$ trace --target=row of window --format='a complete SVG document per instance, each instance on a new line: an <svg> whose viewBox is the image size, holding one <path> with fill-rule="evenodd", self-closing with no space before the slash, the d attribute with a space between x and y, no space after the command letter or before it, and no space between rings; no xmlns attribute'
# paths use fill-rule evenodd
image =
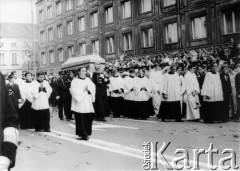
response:
<svg viewBox="0 0 240 171"><path fill-rule="evenodd" d="M12 53L11 58L11 65L18 65L17 54L18 53ZM6 65L5 54L4 53L0 53L0 65Z"/></svg>
<svg viewBox="0 0 240 171"><path fill-rule="evenodd" d="M130 18L132 14L131 0L127 0L122 2L121 1L122 19ZM57 16L62 14L62 2L65 2L66 10L67 11L68 11L72 10L73 6L72 5L72 0L68 0L63 1L64 0L61 1L61 0L56 2L56 14ZM152 6L152 0L141 0L141 13L144 13L151 12L153 7ZM112 23L113 21L113 8L112 6L110 7L105 8L106 23ZM53 6L51 5L47 7L47 19L52 19L53 17ZM45 20L44 10L43 9L39 11L39 19L40 23L44 22ZM174 5L176 4L176 0L164 0L164 6L169 6ZM77 6L81 6L84 5L84 0L76 0L77 4Z"/></svg>
<svg viewBox="0 0 240 171"><path fill-rule="evenodd" d="M234 11L223 13L224 24L224 33L226 34L240 32L240 10L234 10ZM198 39L207 38L206 21L206 17L204 16L193 18L191 23L192 37L193 40ZM165 35L165 43L169 44L170 43L178 43L178 26L177 22L173 23L166 24L164 29ZM142 39L142 47L145 48L149 47L153 47L154 43L153 36L154 38L153 27L142 29L141 37ZM122 34L122 44L125 51L133 50L133 38L131 31ZM114 36L106 37L106 50L107 54L115 53L115 49L116 51L114 40ZM91 42L92 44L92 53L99 53L99 40L95 40ZM79 55L86 55L86 44L82 42L79 46ZM74 46L67 46L68 57L72 57L74 54ZM59 61L63 63L63 49L59 49L58 52ZM54 63L54 51L50 51L49 54L50 63ZM46 64L47 60L45 52L41 54L43 60L43 64ZM58 27L58 36L61 35L59 30L63 30ZM50 36L49 39L53 39L53 36ZM49 30L50 34L54 31L50 31Z"/></svg>
<svg viewBox="0 0 240 171"><path fill-rule="evenodd" d="M85 17L83 16L78 18L78 31L80 32L85 31ZM69 36L73 34L73 21L71 20L66 23L67 35ZM59 39L63 38L63 26L62 24L58 24L56 29L57 33L57 38ZM47 33L48 37L48 41L50 42L54 40L54 32L53 27L49 27L51 28L48 28ZM45 41L46 35L44 30L41 30L40 33L40 43L46 43L46 39Z"/></svg>
<svg viewBox="0 0 240 171"><path fill-rule="evenodd" d="M114 19L113 21L113 8L112 6L107 8L106 7L105 18L106 24L113 23ZM98 13L96 10L94 13L93 11L90 15L91 23L91 28L95 28L98 27ZM85 29L85 17L83 16L84 17L79 17L78 19L79 27L79 31L84 31ZM72 23L70 22L69 21L69 26L67 26L71 29L72 29L72 25L71 27ZM125 16L127 16L126 14Z"/></svg>
<svg viewBox="0 0 240 171"><path fill-rule="evenodd" d="M56 2L56 15L61 15L62 13L62 2L63 0L60 0ZM53 7L54 6L50 5L47 8L47 19L52 19L53 17ZM72 0L64 0L66 8L67 12L68 11L72 10ZM41 23L45 21L45 16L44 11L43 9L39 11L39 19L40 23ZM81 6L84 5L84 0L76 0L77 6Z"/></svg>
<svg viewBox="0 0 240 171"><path fill-rule="evenodd" d="M17 44L13 42L12 44L11 42L11 47L16 47ZM2 42L0 42L0 48L3 47L4 47L4 43Z"/></svg>
<svg viewBox="0 0 240 171"><path fill-rule="evenodd" d="M149 29L144 29L143 33L143 37L144 47L149 47L153 46L153 29L151 28L147 28ZM123 46L125 51L133 50L132 33L133 32L122 33L123 39ZM106 38L106 50L107 54L110 54L115 53L116 48L115 50L114 36L111 36ZM92 46L92 53L99 53L99 40L94 40L91 42ZM79 46L79 50L78 54L81 55L85 55L86 53L86 43L80 43ZM67 47L67 55L69 58L75 55L74 52L74 46L72 45ZM64 59L63 54L63 48L59 49L58 50L58 56L59 62L63 62ZM52 50L50 51L49 52L49 61L50 63L54 63L55 61L54 55L54 51ZM42 52L41 55L42 63L43 65L47 64L47 57L45 52Z"/></svg>
<svg viewBox="0 0 240 171"><path fill-rule="evenodd" d="M96 40L92 41L92 52L98 54L99 52L99 40ZM64 60L64 52L63 48L61 48L57 50L58 61L61 62L65 61ZM86 43L80 43L79 46L79 55L86 55ZM67 56L70 58L74 56L74 46L72 45L67 47ZM49 60L49 61L51 64L55 63L55 59L54 50L50 50L48 54ZM47 57L46 52L42 52L41 54L42 64L45 65L47 64ZM109 42L110 40L112 45L113 45L113 39L112 41L110 37ZM110 47L112 48L114 46Z"/></svg>
<svg viewBox="0 0 240 171"><path fill-rule="evenodd" d="M240 32L240 9L236 9L236 10L227 11L223 12L223 33L226 34L236 33ZM190 26L192 40L202 39L207 37L207 29L206 16L200 16L202 17L198 17L191 19L191 28ZM165 38L165 43L173 43L178 42L178 24L176 23L171 23L166 25L165 26L164 32ZM148 47L153 45L153 30L151 29L143 29L142 32L143 43L143 47ZM82 16L78 18L78 31L80 32L85 31L85 18L86 17ZM92 27L97 27L98 23L97 12L95 12L91 14L91 19ZM66 22L67 26L67 34L68 36L73 34L73 20ZM63 25L61 24L57 26L57 38L59 39L63 38ZM48 29L48 40L49 42L53 41L54 37L53 27L52 29L52 27ZM40 31L40 42L42 43L46 43L45 38L46 36L44 31ZM108 13L112 13L111 9ZM112 21L109 17L108 21Z"/></svg>

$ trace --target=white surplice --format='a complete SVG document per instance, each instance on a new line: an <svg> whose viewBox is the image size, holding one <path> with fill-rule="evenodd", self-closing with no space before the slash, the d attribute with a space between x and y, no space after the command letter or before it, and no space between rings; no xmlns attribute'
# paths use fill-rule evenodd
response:
<svg viewBox="0 0 240 171"><path fill-rule="evenodd" d="M124 79L120 76L115 77L113 76L108 79L110 80L109 87L109 92L111 93L111 97L121 97L123 96L122 92L121 94L115 93L112 91L117 90L123 89L124 91Z"/></svg>
<svg viewBox="0 0 240 171"><path fill-rule="evenodd" d="M36 80L35 80L31 83L32 98L33 96L32 103L32 108L35 110L40 110L49 109L49 102L48 100L52 92L52 89L48 82L44 80L43 83L44 88L45 86L46 92L40 91L42 92L39 92L39 88L41 84L42 83L40 83Z"/></svg>
<svg viewBox="0 0 240 171"><path fill-rule="evenodd" d="M202 88L201 95L205 97L204 98L203 100L207 102L212 102L223 101L223 96L222 85L219 73L214 74L210 72L208 72L205 77L204 82ZM209 99L208 99L204 96L208 96L211 98Z"/></svg>
<svg viewBox="0 0 240 171"><path fill-rule="evenodd" d="M146 77L137 77L136 81L137 85L137 92L135 101L148 101L151 96L151 90L152 92L151 85L151 84L148 78ZM146 92L145 90L141 90L144 86L146 88Z"/></svg>
<svg viewBox="0 0 240 171"><path fill-rule="evenodd" d="M91 80L90 78L86 77L85 79L79 78L74 78L71 83L70 92L72 96L72 99L71 110L78 113L94 113L93 102L95 102L95 97L96 89L95 85Z"/></svg>
<svg viewBox="0 0 240 171"><path fill-rule="evenodd" d="M197 102L200 106L199 102L199 98L197 94L194 96L191 94L195 91L199 93L200 93L199 83L198 82L197 77L195 73L192 73L189 71L188 70L184 77L186 88L186 97L187 95L186 102L186 112L187 120L199 119L200 118L200 114L199 107L196 106Z"/></svg>
<svg viewBox="0 0 240 171"><path fill-rule="evenodd" d="M125 100L134 101L135 101L137 94L138 91L137 90L138 86L137 81L137 77L132 77L128 76L124 78L124 93L123 97Z"/></svg>
<svg viewBox="0 0 240 171"><path fill-rule="evenodd" d="M181 80L179 74L177 73L172 74L167 73L163 75L165 76L164 77L162 93L167 95L167 98L165 99L162 98L162 101L172 102L176 101L180 101L183 93L185 91L183 86L181 84Z"/></svg>
<svg viewBox="0 0 240 171"><path fill-rule="evenodd" d="M164 77L162 73L162 71L151 70L149 74L151 84L153 93L152 95L153 101L154 110L155 114L158 114L159 112L159 110L161 102L161 95L163 83L163 77Z"/></svg>
<svg viewBox="0 0 240 171"><path fill-rule="evenodd" d="M22 93L23 91L22 97L23 101L22 106L26 101L27 100L32 103L33 99L32 88L31 84L33 83L28 83L24 82L23 85Z"/></svg>

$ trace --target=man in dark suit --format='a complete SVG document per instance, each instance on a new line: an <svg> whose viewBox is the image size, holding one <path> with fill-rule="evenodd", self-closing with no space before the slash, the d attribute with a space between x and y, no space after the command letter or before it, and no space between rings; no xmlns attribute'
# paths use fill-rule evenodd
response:
<svg viewBox="0 0 240 171"><path fill-rule="evenodd" d="M94 116L97 121L107 122L106 121L105 116L107 112L107 84L111 83L110 82L108 77L107 76L106 72L105 71L105 75L102 73L100 73L100 64L96 63L98 64L95 64L95 68L96 72L93 73L92 80L96 87L95 103L94 104L95 112L95 116Z"/></svg>
<svg viewBox="0 0 240 171"><path fill-rule="evenodd" d="M223 105L224 114L222 120L226 122L228 120L229 116L229 109L230 101L232 93L232 91L230 79L228 67L224 66L226 67L222 68L222 73L220 75L222 86L223 96L224 100Z"/></svg>
<svg viewBox="0 0 240 171"><path fill-rule="evenodd" d="M7 85L8 93L12 102L13 103L15 108L18 113L19 110L19 103L22 103L23 102L21 98L19 86L18 85L14 83L15 77L14 78L14 73L12 73L8 76L9 80L9 83Z"/></svg>
<svg viewBox="0 0 240 171"><path fill-rule="evenodd" d="M196 74L200 89L201 91L203 83L205 78L206 72L206 70L204 66L198 66L197 69L198 70L194 73ZM200 109L200 117L203 118L204 118L204 106L205 108L204 104L203 97L204 96L200 95L199 96L200 103L202 107Z"/></svg>
<svg viewBox="0 0 240 171"><path fill-rule="evenodd" d="M56 95L57 93L56 97L58 106L58 111L59 119L62 120L63 120L63 99L61 98L62 94L60 84L61 86L61 81L63 78L63 72L59 72L59 77L56 82Z"/></svg>
<svg viewBox="0 0 240 171"><path fill-rule="evenodd" d="M13 104L12 104L10 99L8 95L8 92L6 88L4 78L2 74L0 72L0 170L7 170L13 167L14 167L15 163L16 152L18 143L18 129L17 131L18 125L18 116L15 109Z"/></svg>
<svg viewBox="0 0 240 171"><path fill-rule="evenodd" d="M60 99L58 100L61 100L63 105L64 113L67 121L73 120L71 110L71 99L70 88L71 82L73 78L69 77L67 72L63 73L63 76L60 77L57 82L57 91L59 95ZM62 110L63 109L59 108L59 116L60 120L63 120L63 117Z"/></svg>

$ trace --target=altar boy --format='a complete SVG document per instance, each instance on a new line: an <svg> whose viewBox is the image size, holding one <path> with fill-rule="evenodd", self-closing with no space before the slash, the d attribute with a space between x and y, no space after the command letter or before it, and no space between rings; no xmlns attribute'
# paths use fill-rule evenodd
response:
<svg viewBox="0 0 240 171"><path fill-rule="evenodd" d="M48 100L52 92L52 89L47 81L44 80L44 72L38 72L37 75L37 79L32 82L32 92L33 96L32 107L34 111L34 126L36 131L41 131L50 132L50 119L49 102Z"/></svg>

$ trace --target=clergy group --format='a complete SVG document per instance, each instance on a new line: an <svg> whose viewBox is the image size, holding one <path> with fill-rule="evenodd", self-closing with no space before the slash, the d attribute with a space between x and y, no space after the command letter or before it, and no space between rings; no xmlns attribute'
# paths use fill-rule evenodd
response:
<svg viewBox="0 0 240 171"><path fill-rule="evenodd" d="M191 62L186 67L174 62L172 65L159 63L149 66L127 68L123 70L115 68L111 69L107 69L100 73L100 65L95 63L95 72L91 72L89 67L82 67L74 71L60 72L58 76L48 76L43 72L38 72L35 77L29 72L23 72L23 78L17 78L15 71L6 77L6 85L10 97L19 115L21 129L34 129L37 131L50 131L50 108L58 112L59 119L63 121L64 115L67 121L75 119L76 125L76 135L87 141L92 132L92 120L107 122L106 117L120 118L120 117L145 120L151 117L158 117L162 122L169 121L181 122L188 121L196 121L208 123L221 122L226 122L230 120L239 121L240 113L239 105L240 99L240 63L234 67L216 62L211 62L206 66Z"/></svg>

